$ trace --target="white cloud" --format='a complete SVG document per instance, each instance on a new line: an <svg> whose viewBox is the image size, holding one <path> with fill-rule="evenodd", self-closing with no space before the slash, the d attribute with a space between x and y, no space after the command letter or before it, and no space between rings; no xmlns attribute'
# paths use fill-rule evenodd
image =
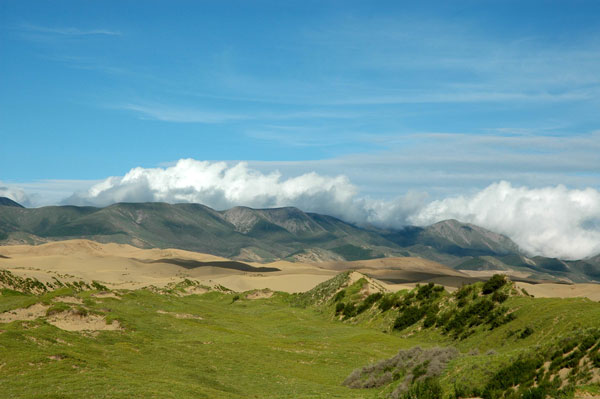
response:
<svg viewBox="0 0 600 399"><path fill-rule="evenodd" d="M561 185L535 189L524 187L513 187L510 183L503 181L491 185L474 195L452 197L432 202L408 219L415 224L424 225L451 218L475 224L510 237L523 249L532 254L541 254L545 256L569 259L580 259L600 252L600 192L591 188L580 190L571 190Z"/></svg>
<svg viewBox="0 0 600 399"><path fill-rule="evenodd" d="M514 186L504 180L490 185L485 189L462 196L446 195L432 201L424 191L410 191L404 195L383 196L359 189L345 174L305 173L312 164L307 163L301 172L283 174L273 168L256 168L244 162L234 163L199 161L191 159L183 159L160 168L134 168L122 177L111 177L99 182L76 182L48 181L40 183L23 183L22 188L0 184L0 193L25 204L37 204L39 199L68 192L68 185L81 189L62 202L67 204L105 206L118 202L161 201L171 203L191 202L205 204L216 209L226 209L240 205L258 208L295 206L305 211L327 214L358 224L371 224L383 227L398 228L408 224L426 225L450 218L472 223L510 237L524 250L530 254L571 259L580 259L600 253L600 192L595 188L571 189L561 185L533 188L526 185ZM372 179L378 179L371 170Z"/></svg>
<svg viewBox="0 0 600 399"><path fill-rule="evenodd" d="M23 189L10 185L8 185L0 181L0 197L6 197L15 201L22 205L26 206L30 205L30 200L28 196Z"/></svg>
<svg viewBox="0 0 600 399"><path fill-rule="evenodd" d="M329 214L350 222L361 224L369 223L385 227L400 227L410 223L425 225L452 218L475 224L510 237L524 250L532 254L573 259L583 258L600 252L600 192L591 188L581 190L569 189L563 186L540 188L514 187L508 182L495 183L470 196L457 196L426 203L427 194L414 192L386 200L360 196L357 189L345 175L325 176L313 172L286 178L279 172L261 172L241 162L231 166L224 162L212 162L183 159L172 166L152 169L134 168L122 177L111 177L82 192L76 193L64 202L73 204L105 206L116 202L162 201L171 203L186 202L202 203L217 209L226 209L240 204L256 208L294 206L307 211Z"/></svg>
<svg viewBox="0 0 600 399"><path fill-rule="evenodd" d="M106 205L119 202L162 201L171 203L184 202L197 202L219 209L225 209L238 205L261 207L296 206L307 211L321 212L341 217L356 222L366 220L365 210L355 200L357 190L345 176L328 177L312 172L285 179L277 172L263 173L248 167L246 163L241 162L231 166L224 162L211 162L182 159L173 166L153 169L135 168L122 177L111 177L93 186L89 189L69 197L65 202L73 204Z"/></svg>

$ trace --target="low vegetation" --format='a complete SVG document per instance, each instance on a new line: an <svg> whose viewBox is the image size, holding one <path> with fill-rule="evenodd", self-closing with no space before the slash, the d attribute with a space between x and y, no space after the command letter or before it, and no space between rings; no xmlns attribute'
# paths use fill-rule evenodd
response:
<svg viewBox="0 0 600 399"><path fill-rule="evenodd" d="M503 276L495 276L488 281L469 285L451 293L434 284L417 285L414 289L390 293L372 280L356 273L343 273L303 294L276 293L255 301L249 293L234 293L223 287L206 287L188 279L161 289L110 292L100 283L85 286L56 282L50 287L3 273L0 315L13 315L0 322L0 384L6 397L135 398L343 397L348 398L518 398L573 397L578 390L600 393L600 304L584 299L542 299L527 297ZM88 317L115 328L66 330L51 322L60 315L84 319ZM13 319L24 314L27 320Z"/></svg>

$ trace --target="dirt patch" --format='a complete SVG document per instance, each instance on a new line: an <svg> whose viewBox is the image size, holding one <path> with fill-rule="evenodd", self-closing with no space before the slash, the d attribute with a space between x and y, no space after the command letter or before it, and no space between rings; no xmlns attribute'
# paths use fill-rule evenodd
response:
<svg viewBox="0 0 600 399"><path fill-rule="evenodd" d="M102 291L104 292L100 292L90 295L95 298L102 299L109 298L120 299L120 296L112 292Z"/></svg>
<svg viewBox="0 0 600 399"><path fill-rule="evenodd" d="M65 297L58 297L54 298L55 303L56 302L59 302L71 304L83 304L83 300L79 298L71 296L67 296Z"/></svg>
<svg viewBox="0 0 600 399"><path fill-rule="evenodd" d="M255 291L247 295L246 294L246 298L252 300L269 298L273 296L273 291L269 290L258 290L260 291Z"/></svg>
<svg viewBox="0 0 600 399"><path fill-rule="evenodd" d="M181 319L191 319L202 320L203 318L199 316L190 314L183 313L169 312L161 310L158 310L157 313L170 315L176 318Z"/></svg>
<svg viewBox="0 0 600 399"><path fill-rule="evenodd" d="M365 297L373 293L379 292L383 293L387 292L386 288L382 285L373 279L361 273L357 272L352 272L349 276L349 281L348 285L351 285L362 278L363 278L368 282L362 287L361 292L362 296Z"/></svg>
<svg viewBox="0 0 600 399"><path fill-rule="evenodd" d="M70 331L90 331L123 330L118 322L114 320L111 324L107 324L106 320L103 316L91 314L83 315L73 311L66 311L51 316L47 318L47 322L63 330Z"/></svg>
<svg viewBox="0 0 600 399"><path fill-rule="evenodd" d="M0 323L10 323L17 320L24 321L30 321L46 315L46 311L50 307L42 304L36 304L27 308L23 308L11 310L5 312L0 314Z"/></svg>
<svg viewBox="0 0 600 399"><path fill-rule="evenodd" d="M181 293L181 296L196 295L200 295L209 292L209 289L205 288L206 287L194 286L189 286L191 287L187 287L184 289L184 293Z"/></svg>

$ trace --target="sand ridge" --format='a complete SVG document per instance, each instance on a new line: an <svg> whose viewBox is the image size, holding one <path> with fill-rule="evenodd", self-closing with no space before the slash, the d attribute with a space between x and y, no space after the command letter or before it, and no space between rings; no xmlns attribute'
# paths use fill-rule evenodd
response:
<svg viewBox="0 0 600 399"><path fill-rule="evenodd" d="M207 287L221 286L240 292L257 289L267 289L289 292L303 292L334 276L336 272L332 270L326 270L314 265L279 261L267 264L243 262L252 267L266 267L280 269L275 272L264 272L244 271L213 266L187 268L171 263L161 262L161 259L187 259L200 262L229 262L229 259L211 255L175 249L142 249L123 244L104 244L81 239L47 243L35 246L24 245L6 246L0 247L0 252L9 258L0 258L0 267L22 278L32 277L44 282L53 282L55 278L64 281L97 281L111 289L137 289L150 286L161 287L170 286L189 279ZM187 288L185 294L200 294L205 292L206 288Z"/></svg>
<svg viewBox="0 0 600 399"><path fill-rule="evenodd" d="M53 282L58 279L64 282L81 281L89 282L97 281L110 289L136 289L153 286L159 288L171 287L186 280L193 280L195 288L187 286L181 295L201 294L211 287L221 287L238 292L267 289L292 293L306 291L331 278L341 271L352 270L368 275L387 290L393 291L412 288L418 282L433 282L449 287L459 287L466 282L472 282L474 277L436 262L416 257L385 258L348 262L336 261L317 263L290 262L281 260L269 263L242 262L250 267L246 271L221 267L216 262L231 262L231 260L213 255L175 249L142 249L124 244L106 244L80 239L47 243L35 246L27 245L0 246L0 269L5 269L20 277L31 277L43 282ZM523 285L527 291L536 296L574 297L583 296L600 301L600 284L576 284L572 285L554 284ZM217 266L185 267L172 262L168 263L164 259L174 260L178 259L207 262ZM270 269L256 272L258 267ZM119 297L111 293L111 297Z"/></svg>

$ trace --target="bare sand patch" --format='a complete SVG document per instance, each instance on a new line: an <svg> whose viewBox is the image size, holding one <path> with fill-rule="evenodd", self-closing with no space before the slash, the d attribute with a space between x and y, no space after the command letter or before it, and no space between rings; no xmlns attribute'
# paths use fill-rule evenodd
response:
<svg viewBox="0 0 600 399"><path fill-rule="evenodd" d="M556 284L552 283L532 284L521 282L515 282L516 286L522 289L524 288L527 292L535 297L539 297L548 298L552 297L557 298L565 298L584 297L594 301L600 301L600 284L584 283L586 284Z"/></svg>
<svg viewBox="0 0 600 399"><path fill-rule="evenodd" d="M90 295L94 298L101 299L112 298L116 299L120 299L120 296L112 292L102 291L104 292L100 292Z"/></svg>
<svg viewBox="0 0 600 399"><path fill-rule="evenodd" d="M254 300L259 299L265 299L269 298L273 296L273 291L272 291L268 289L263 289L265 290L257 290L250 293L246 295L246 299Z"/></svg>
<svg viewBox="0 0 600 399"><path fill-rule="evenodd" d="M200 316L190 314L186 313L182 313L170 312L162 310L157 310L157 313L169 315L179 319L192 319L201 320L204 319Z"/></svg>
<svg viewBox="0 0 600 399"><path fill-rule="evenodd" d="M49 306L37 303L27 308L23 308L11 310L5 312L0 314L0 323L10 323L17 320L22 321L30 321L46 315L46 312Z"/></svg>
<svg viewBox="0 0 600 399"><path fill-rule="evenodd" d="M62 297L57 297L52 301L65 303L72 304L83 304L83 300L81 298L70 296L60 296Z"/></svg>
<svg viewBox="0 0 600 399"><path fill-rule="evenodd" d="M182 296L196 295L200 295L209 292L209 289L205 287L197 286L190 286L185 288L183 293L179 294Z"/></svg>
<svg viewBox="0 0 600 399"><path fill-rule="evenodd" d="M92 314L83 315L77 312L71 311L64 312L58 313L47 318L47 322L63 330L70 331L93 331L122 330L120 324L115 320L108 324L103 316Z"/></svg>
<svg viewBox="0 0 600 399"><path fill-rule="evenodd" d="M519 278L523 279L531 277L531 273L523 272L524 271L510 270L463 270L459 270L459 272L466 274L472 277L475 277L487 279L491 277L496 274L502 274L511 277Z"/></svg>

